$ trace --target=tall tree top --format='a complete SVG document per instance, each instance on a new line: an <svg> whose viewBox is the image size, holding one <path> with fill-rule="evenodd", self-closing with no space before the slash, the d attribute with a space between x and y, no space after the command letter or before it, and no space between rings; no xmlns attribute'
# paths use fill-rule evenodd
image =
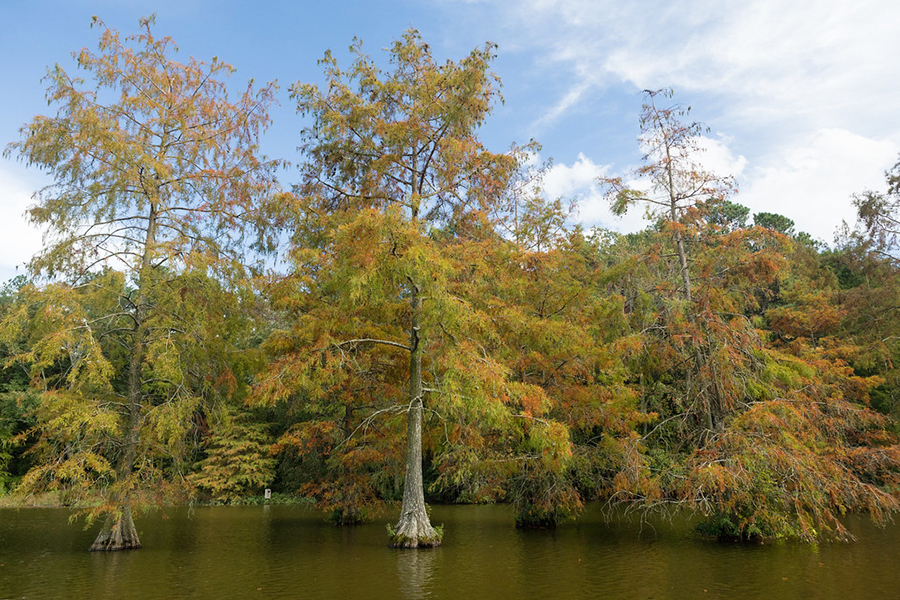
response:
<svg viewBox="0 0 900 600"><path fill-rule="evenodd" d="M363 51L359 39L350 47L355 58L350 68L343 72L329 51L321 61L325 68L326 85L321 88L311 84L297 83L290 89L301 113L314 117L314 123L303 130L303 150L309 160L305 173L305 193L323 196L330 208L367 206L378 209L390 206L401 207L415 218L442 222L472 208L482 208L506 183L497 179L497 165L511 168L512 158L485 152L475 133L490 112L492 104L498 97L498 79L488 70L496 47L488 43L457 62L438 63L416 30L409 30L389 48L392 69L385 74Z"/></svg>
<svg viewBox="0 0 900 600"><path fill-rule="evenodd" d="M192 58L185 64L172 59L178 48L169 37L156 38L152 33L153 17L140 20L140 34L123 37L95 17L94 25L101 29L98 54L85 49L75 54L78 66L89 78L72 77L58 63L46 73L48 104L57 108L56 116L37 116L21 129L21 139L8 145L4 152L50 172L54 182L35 195L36 204L28 211L32 222L46 229L44 252L32 261L33 271L80 277L99 264L136 270L142 262L143 247L151 240L150 258L153 265L181 266L199 258L237 256L254 204L275 187L274 163L259 155L257 137L271 123L267 112L277 88L273 83L255 90L251 81L236 101L230 101L224 78L233 73L233 67L214 58L209 64Z"/></svg>
<svg viewBox="0 0 900 600"><path fill-rule="evenodd" d="M687 120L692 108L678 104L665 106L660 103L672 98L673 90L666 88L658 90L645 90L645 100L640 117L640 132L639 141L644 154L643 165L630 174L646 181L647 185L639 189L628 187L621 177L604 178L600 181L606 185L614 214L623 215L636 202L647 203L649 212L673 222L685 219L695 208L710 201L721 202L727 200L735 191L734 177L717 175L704 168L700 156L702 149L700 141L707 128L701 123Z"/></svg>

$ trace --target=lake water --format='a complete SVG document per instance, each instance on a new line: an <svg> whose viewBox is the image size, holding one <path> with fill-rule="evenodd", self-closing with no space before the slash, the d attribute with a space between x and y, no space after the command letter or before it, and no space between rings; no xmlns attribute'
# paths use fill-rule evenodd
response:
<svg viewBox="0 0 900 600"><path fill-rule="evenodd" d="M67 523L70 512L64 509L0 509L0 599L268 599L530 599L755 599L875 599L900 597L900 525L877 529L861 518L848 523L860 540L849 544L834 543L811 546L795 543L753 545L713 542L697 537L687 521L604 520L598 507L591 507L579 520L552 531L521 531L514 529L512 509L502 506L435 506L432 512L433 523L445 525L444 547L430 550L394 550L386 546L385 522L347 528L332 527L317 513L301 506L175 508L141 517L137 523L144 549L110 554L86 552L97 532Z"/></svg>

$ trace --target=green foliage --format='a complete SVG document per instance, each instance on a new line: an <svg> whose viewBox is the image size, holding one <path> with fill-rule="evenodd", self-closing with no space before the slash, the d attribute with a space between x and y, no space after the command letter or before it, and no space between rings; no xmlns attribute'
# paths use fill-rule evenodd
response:
<svg viewBox="0 0 900 600"><path fill-rule="evenodd" d="M264 424L252 422L245 418L237 417L232 418L226 417L213 430L208 439L206 457L198 462L195 467L196 471L189 476L191 482L209 493L214 500L227 504L241 501L245 497L256 495L271 482L274 476L275 459L271 455L270 449L272 442Z"/></svg>
<svg viewBox="0 0 900 600"><path fill-rule="evenodd" d="M174 41L152 35L153 18L141 20L142 34L123 38L96 20L101 30L98 55L83 49L76 58L86 78L72 77L58 64L47 73L48 100L56 115L35 117L5 152L48 171L53 182L37 194L30 220L46 229L46 246L30 265L35 276L47 278L21 290L22 300L0 322L0 338L15 346L15 360L29 369L32 385L42 394L37 429L36 463L22 483L30 491L60 490L69 502L90 504L91 517L105 513L130 520L131 508L183 497L184 460L192 454L201 414L228 400L240 397L254 362L238 349L250 335L247 314L254 301L245 278L249 243L264 251L269 242L258 206L274 187L273 164L258 155L257 137L269 124L266 106L273 100L273 84L255 92L251 86L233 103L223 80L233 69L223 62L177 61Z"/></svg>
<svg viewBox="0 0 900 600"><path fill-rule="evenodd" d="M620 275L606 288L624 297L629 329L619 342L631 384L640 395L640 407L651 423L637 424L644 434L631 443L621 443L620 454L587 450L578 453L574 470L584 489L648 507L688 504L710 518L707 531L738 538L797 537L808 541L847 537L839 517L849 511L870 512L879 523L895 508L899 451L887 420L868 408L869 391L882 383L881 377L859 377L847 364L868 365L872 375L880 353L855 345L852 337L840 337L855 311L873 314L850 299L864 295L859 263L850 268L847 254L841 258L842 271L830 267L820 258L818 245L805 242L787 243L794 223L779 214L755 214L756 228L745 228L746 211L714 194L697 196L687 207L678 190L695 129L677 122L678 108L658 110L652 92L642 122L645 131L661 135L644 142L651 150L645 172L654 177L656 196L630 193L616 180L605 181L618 209L636 200L669 210L655 227L634 236L608 238L598 246L599 258ZM661 250L668 237L680 264L673 265ZM640 268L618 271L635 254L641 255ZM840 294L837 274L852 285L853 294ZM617 470L611 487L591 483Z"/></svg>
<svg viewBox="0 0 900 600"><path fill-rule="evenodd" d="M39 400L39 396L19 383L13 382L0 385L4 391L0 392L0 496L13 490L30 465L30 458L24 453L34 441L32 432L36 423L35 415Z"/></svg>
<svg viewBox="0 0 900 600"><path fill-rule="evenodd" d="M388 51L390 67L384 71L354 42L350 67L342 68L330 52L322 60L326 85L292 85L291 97L309 121L302 133L300 181L291 193L275 193L274 163L258 155L257 137L267 126L273 85L228 100L225 63L176 62L172 40L154 38L148 18L140 35L123 39L101 24L100 53L78 53L84 81L55 66L48 74L48 97L57 114L36 117L5 152L49 171L54 181L38 194L30 218L48 232L47 245L31 264L35 281L18 278L0 291L0 490L53 491L64 503L88 506L88 519L188 497L190 484L217 503L260 502L259 490L272 484L314 503L338 524L357 523L402 499L402 521L388 530L393 546L438 545L443 531L428 524L423 491L403 482L423 480L432 496L455 502L510 502L522 527L551 527L575 517L588 500L647 508L686 506L705 515L704 532L734 538L848 539L842 515L865 511L882 523L899 505L900 451L895 434L900 410L900 321L897 261L898 167L888 174L888 191L856 197L863 228L845 230L834 249L822 248L780 214L756 213L730 200L734 180L706 172L698 159L703 126L687 121L688 107L660 105L672 91L649 92L640 118L644 165L632 174L646 185L631 189L620 176L602 180L617 215L640 203L649 208L647 230L626 235L571 226L572 206L540 190L548 165L534 166L535 143L497 154L484 148L476 135L499 96L490 43L455 61L439 62L416 31L407 31ZM287 231L289 272L253 280L260 256Z"/></svg>
<svg viewBox="0 0 900 600"><path fill-rule="evenodd" d="M9 359L18 352L24 340L13 331L0 330L0 409L0 495L4 495L13 489L31 464L25 453L33 442L33 429L36 423L35 413L40 397L28 387L28 372L18 365L11 363ZM26 278L20 275L6 283L0 290L0 319L6 320L7 316L18 313L20 292L27 284Z"/></svg>
<svg viewBox="0 0 900 600"><path fill-rule="evenodd" d="M742 538L794 537L809 541L850 537L838 518L849 512L868 512L880 523L899 505L888 491L896 488L900 472L900 455L894 438L885 430L886 420L863 405L868 389L878 381L854 377L841 361L826 358L827 354L812 354L802 360L772 352L769 370L784 366L795 375L770 379L777 389L769 400L756 403L732 422L729 429L692 457L690 474L682 491L702 512L712 515L711 530L721 535Z"/></svg>
<svg viewBox="0 0 900 600"><path fill-rule="evenodd" d="M565 471L561 472L541 467L540 463L534 465L528 461L523 461L510 482L510 497L516 509L516 526L522 528L543 528L554 527L563 522L576 516L582 508L582 502L579 494Z"/></svg>
<svg viewBox="0 0 900 600"><path fill-rule="evenodd" d="M754 225L773 230L779 233L790 236L794 234L794 221L782 215L775 213L762 212L754 214Z"/></svg>
<svg viewBox="0 0 900 600"><path fill-rule="evenodd" d="M430 132L417 139L389 118L382 121L384 139L357 125L385 108L376 101L406 85L361 59L345 74L326 56L332 84L327 99L311 86L295 87L296 98L320 121L306 136L312 160L292 205L296 220L292 275L273 284L273 297L289 323L265 343L275 362L255 401L288 406L295 418L278 443L281 450L302 457L300 487L340 522L356 522L398 495L403 459L396 443L403 429L398 416L409 411L410 353L421 342L428 421L422 445L435 474L429 491L454 502L513 502L521 526L552 526L576 515L586 500L602 500L644 507L689 506L707 516L706 532L738 538L846 539L840 517L852 511L870 512L879 522L895 509L900 459L890 420L868 408L872 392L883 407L900 380L893 369L900 346L892 341L896 272L857 243L830 253L792 234L792 225L778 215L756 214L756 227L747 227L748 209L729 201L731 178L713 178L692 162L699 128L682 123L679 107L658 108L651 93L643 121L649 161L640 174L650 178L653 195L625 189L620 179L607 181L616 211L641 201L662 207L651 228L625 236L595 230L589 238L567 225L565 204L539 196L540 169L528 169L519 148L513 172L494 156L493 181L398 193L397 182L415 171L399 148L437 139ZM465 171L442 163L435 168L445 184ZM455 206L462 196L479 199L480 213ZM409 38L398 64L421 51ZM347 82L366 89L371 106ZM393 530L397 543L413 542Z"/></svg>
<svg viewBox="0 0 900 600"><path fill-rule="evenodd" d="M740 204L726 200L710 207L708 219L711 223L719 227L724 231L732 231L747 227L747 222L750 212L749 208Z"/></svg>
<svg viewBox="0 0 900 600"><path fill-rule="evenodd" d="M288 431L281 445L317 458L308 462L325 470L302 487L341 522L354 521L392 496L401 472L421 469L421 448L414 439L421 434L427 452L438 439L420 426L433 409L446 418L456 412L497 413L497 372L470 368L481 357L468 332L476 330L484 317L471 309L470 292L455 286L482 257L468 253L487 237L498 242L486 217L501 210L507 182L518 164L512 157L486 151L475 136L497 95L495 78L488 69L494 51L491 45L475 50L457 62L438 63L416 31L409 31L389 49L391 70L381 71L356 42L352 66L343 71L329 52L323 59L327 87L299 83L290 88L301 112L311 117L312 124L303 131L304 177L283 214L293 222L292 273L271 287L275 303L288 314L289 330L275 332L265 346L274 358L269 375L257 389L254 402L267 405L286 402L309 417ZM401 459L403 431L398 415L410 419L408 457ZM534 221L531 228L549 237L554 224Z"/></svg>

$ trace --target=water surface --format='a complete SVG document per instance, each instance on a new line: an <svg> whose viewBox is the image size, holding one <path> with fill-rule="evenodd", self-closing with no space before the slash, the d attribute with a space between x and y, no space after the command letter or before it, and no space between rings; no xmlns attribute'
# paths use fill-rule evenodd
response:
<svg viewBox="0 0 900 600"><path fill-rule="evenodd" d="M711 542L695 536L686 519L642 523L638 520L605 521L598 507L590 508L580 520L551 531L515 531L512 512L504 506L435 506L431 520L445 525L444 547L431 550L394 550L387 547L384 521L350 528L331 527L319 513L298 506L176 508L142 517L137 523L144 549L110 554L86 552L97 532L68 524L70 512L64 509L0 509L0 598L144 599L187 598L218 600L231 598L290 599L535 599L695 599L814 599L897 598L900 590L896 560L900 553L900 525L879 529L860 519L848 523L860 540L851 544L834 543L811 546L795 543L756 545Z"/></svg>

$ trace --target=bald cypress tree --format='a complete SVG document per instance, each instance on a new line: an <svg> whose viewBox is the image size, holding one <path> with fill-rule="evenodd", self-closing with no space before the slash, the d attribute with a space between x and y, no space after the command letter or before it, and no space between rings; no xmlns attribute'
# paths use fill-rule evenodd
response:
<svg viewBox="0 0 900 600"><path fill-rule="evenodd" d="M228 387L229 327L235 326L235 308L249 235L258 230L257 205L274 187L273 164L260 156L256 141L269 122L267 110L275 92L272 84L255 91L250 84L237 100L230 100L224 79L234 70L223 62L175 61L176 46L170 38L153 35L153 18L141 20L141 34L124 38L95 18L100 33L98 54L83 49L75 58L86 79L74 77L57 64L46 74L48 102L57 110L55 116L38 116L21 129L22 138L5 151L49 173L53 182L36 194L30 220L45 230L44 249L30 264L35 276L45 276L50 283L32 291L30 306L6 321L7 330L29 322L32 350L20 358L30 363L35 382L43 391L43 460L25 480L35 490L62 486L77 498L101 498L89 516L108 516L91 550L115 550L141 547L132 518L133 509L162 500L158 492L168 490L162 470L184 451L183 438L204 402Z"/></svg>
<svg viewBox="0 0 900 600"><path fill-rule="evenodd" d="M317 416L314 423L300 424L293 439L306 448L318 444L332 448L332 476L340 475L339 488L318 486L318 497L341 514L340 521L354 521L360 506L378 499L369 482L403 464L403 508L390 540L394 546L419 547L440 545L441 533L431 525L425 506L423 479L423 419L427 411L462 399L459 388L447 384L459 346L445 345L469 309L466 301L451 294L449 282L466 266L455 261L441 248L484 231L493 236L488 217L497 208L516 162L512 157L484 150L476 135L497 95L496 80L488 69L494 53L491 44L475 50L459 61L438 62L416 31L409 31L390 48L390 68L383 72L355 43L353 64L344 71L329 52L323 59L326 85L296 84L291 91L300 111L313 121L303 132L303 148L307 161L297 193L292 275L278 286L279 302L294 313L294 327L273 337L269 345L278 357L272 376L260 388L259 401L292 401ZM397 420L405 414L405 445Z"/></svg>

